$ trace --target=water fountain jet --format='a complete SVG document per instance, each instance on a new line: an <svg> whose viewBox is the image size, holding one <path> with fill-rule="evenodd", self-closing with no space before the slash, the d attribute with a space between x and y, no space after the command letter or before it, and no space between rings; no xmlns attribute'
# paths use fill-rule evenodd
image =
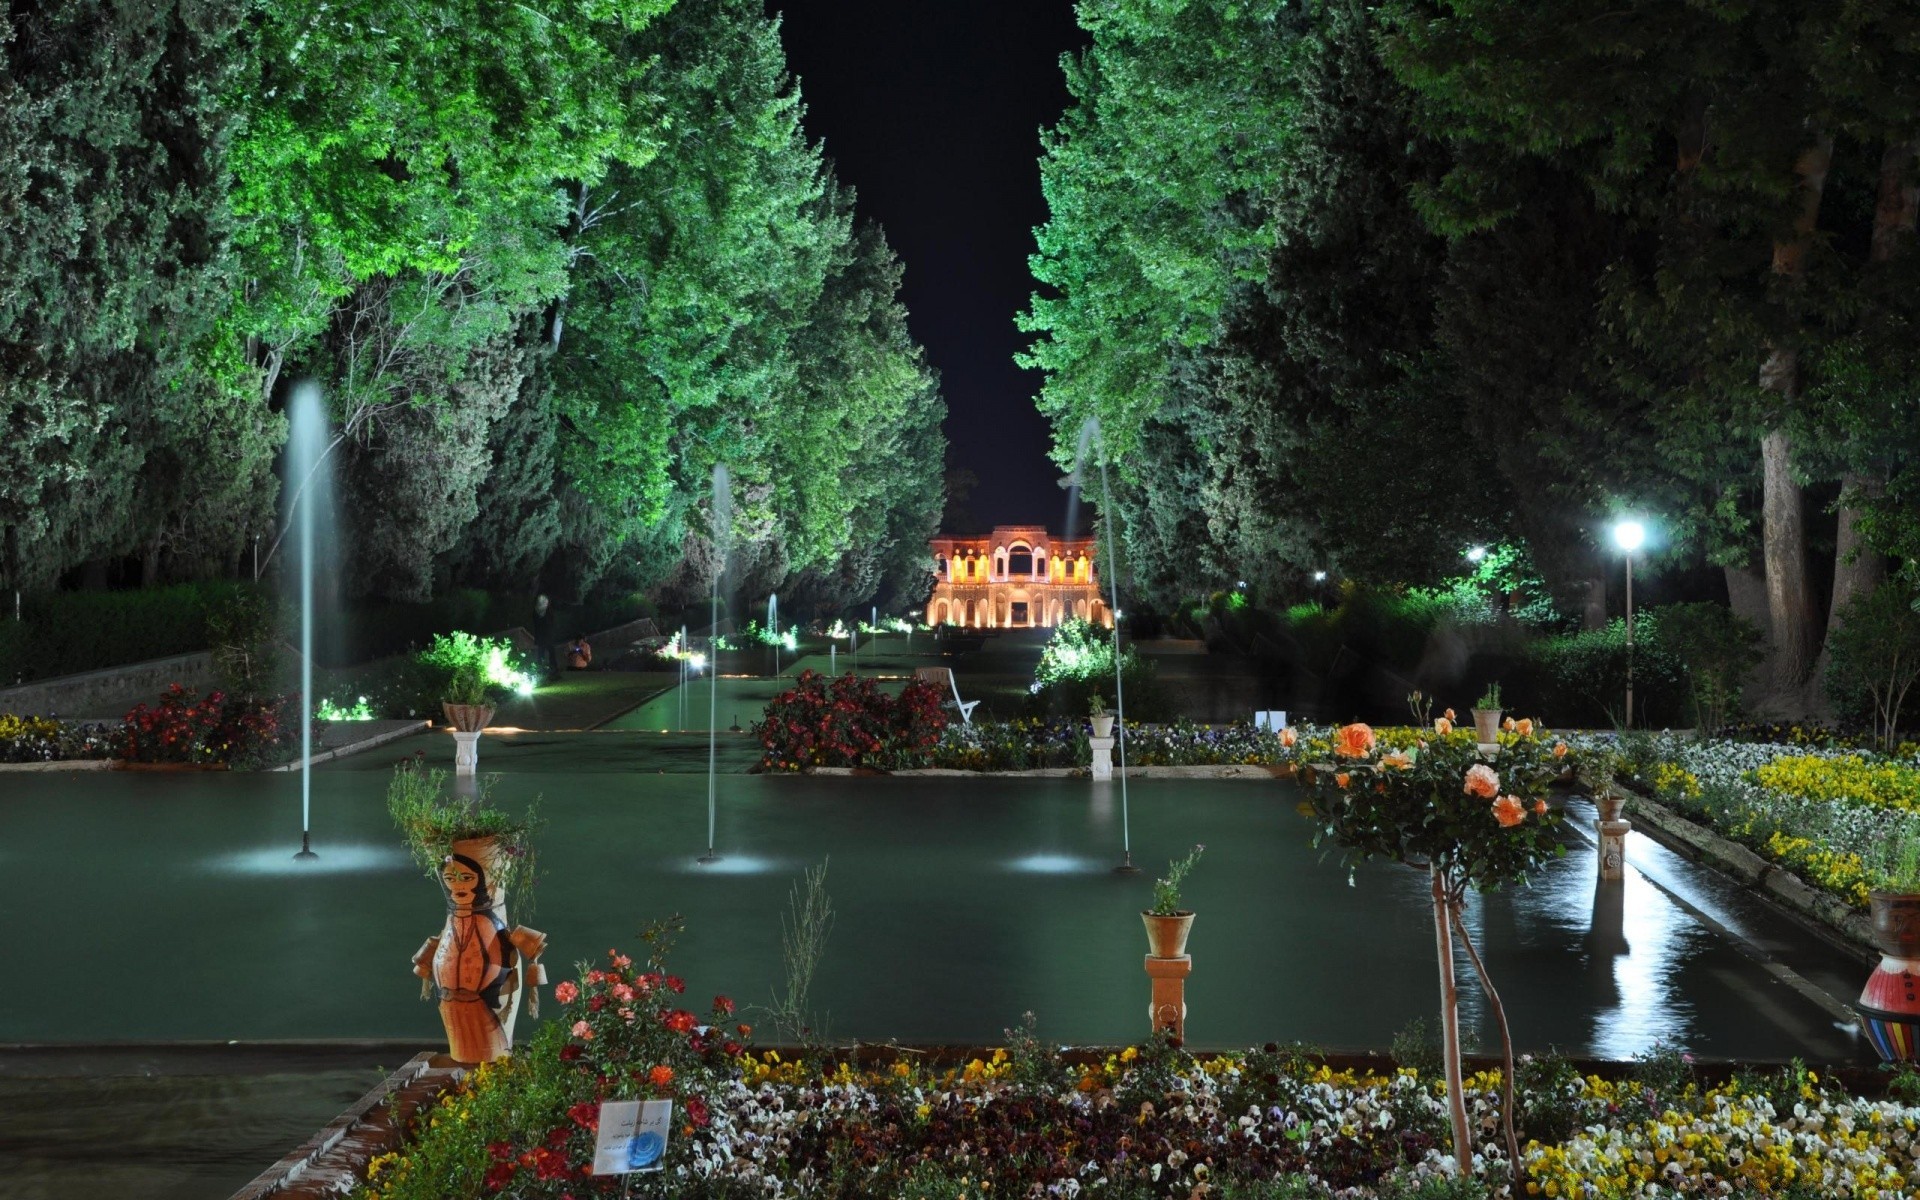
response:
<svg viewBox="0 0 1920 1200"><path fill-rule="evenodd" d="M330 508L331 482L324 463L329 444L324 406L318 386L310 381L299 384L290 397L286 480L293 486L288 514L296 523L299 547L299 582L301 617L301 771L302 844L294 859L308 862L318 857L311 846L311 786L313 709L313 629L314 609L315 510L324 503Z"/></svg>
<svg viewBox="0 0 1920 1200"><path fill-rule="evenodd" d="M715 561L711 596L710 625L710 690L708 800L708 831L706 852L697 861L705 866L720 860L715 848L717 808L717 691L719 675L718 595L725 564L732 519L732 505L729 473L724 463L715 463L712 481L713 495L712 512Z"/></svg>

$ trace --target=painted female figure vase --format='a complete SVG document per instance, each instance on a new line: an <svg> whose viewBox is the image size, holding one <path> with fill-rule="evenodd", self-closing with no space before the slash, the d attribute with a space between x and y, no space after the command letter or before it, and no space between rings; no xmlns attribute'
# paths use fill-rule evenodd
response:
<svg viewBox="0 0 1920 1200"><path fill-rule="evenodd" d="M1885 1061L1913 1061L1920 1056L1920 939L1920 895L1874 891L1869 898L1874 944L1882 953L1881 961L1869 978L1856 1007L1862 1025L1876 1051Z"/></svg>
<svg viewBox="0 0 1920 1200"><path fill-rule="evenodd" d="M547 942L544 934L523 926L509 927L501 878L502 852L495 838L454 840L439 875L448 905L443 932L427 941L413 958L415 974L436 986L451 1057L466 1064L490 1061L510 1054L520 991L528 991L530 1015L537 1016L537 985L547 981L538 959Z"/></svg>

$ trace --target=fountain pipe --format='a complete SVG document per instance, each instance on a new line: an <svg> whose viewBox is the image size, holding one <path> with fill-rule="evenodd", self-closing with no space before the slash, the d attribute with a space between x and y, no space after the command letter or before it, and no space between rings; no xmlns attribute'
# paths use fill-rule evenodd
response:
<svg viewBox="0 0 1920 1200"><path fill-rule="evenodd" d="M1120 611L1117 598L1118 569L1113 534L1114 520L1103 435L1100 440L1099 457L1103 491L1102 521L1105 531L1109 564L1109 590L1115 666L1116 726L1122 812L1123 842L1123 861L1116 869L1117 873L1133 874L1140 870L1131 863L1124 702L1124 690L1122 677Z"/></svg>

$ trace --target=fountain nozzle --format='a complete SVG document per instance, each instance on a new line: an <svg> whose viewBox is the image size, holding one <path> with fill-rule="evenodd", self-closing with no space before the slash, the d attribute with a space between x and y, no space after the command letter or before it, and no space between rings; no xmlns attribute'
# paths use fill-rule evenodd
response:
<svg viewBox="0 0 1920 1200"><path fill-rule="evenodd" d="M319 856L311 850L310 841L310 831L303 830L301 850L293 856L295 860L316 860Z"/></svg>

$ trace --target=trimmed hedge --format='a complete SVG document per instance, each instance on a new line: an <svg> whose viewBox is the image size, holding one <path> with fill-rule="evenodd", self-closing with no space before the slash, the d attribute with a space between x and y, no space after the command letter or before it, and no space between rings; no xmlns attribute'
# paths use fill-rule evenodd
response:
<svg viewBox="0 0 1920 1200"><path fill-rule="evenodd" d="M0 620L0 686L206 650L209 646L208 617L237 593L254 585L229 582L207 582L148 589L46 593L22 597L22 621Z"/></svg>

